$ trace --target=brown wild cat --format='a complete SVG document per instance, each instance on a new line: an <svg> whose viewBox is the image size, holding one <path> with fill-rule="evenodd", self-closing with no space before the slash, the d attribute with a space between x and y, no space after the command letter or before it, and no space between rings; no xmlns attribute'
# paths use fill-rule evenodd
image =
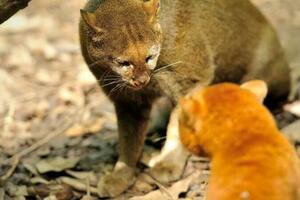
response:
<svg viewBox="0 0 300 200"><path fill-rule="evenodd" d="M141 154L146 133L152 104L157 97L166 96L176 105L177 100L196 84L205 85L226 81L235 82L243 81L253 78L259 78L266 81L270 89L269 100L284 99L289 92L290 79L288 66L274 30L259 11L247 0L112 0L89 0L85 7L81 12L80 31L80 38L82 53L86 62L98 81L103 90L115 105L118 122L119 140L119 159L113 172L103 177L99 182L99 196L116 196L125 190L134 182L135 172L135 167ZM161 181L165 182L179 178L184 167L186 155L178 139L178 132L176 128L170 128L167 133L167 140L161 156L153 159L149 164L153 166L151 174ZM172 116L169 125L176 124L176 116Z"/></svg>
<svg viewBox="0 0 300 200"><path fill-rule="evenodd" d="M179 123L180 137L186 148L197 155L208 155L211 159L211 173L207 193L207 200L300 200L300 163L297 155L293 147L278 129L272 116L268 110L261 104L267 92L267 88L265 83L261 81L252 81L244 84L240 87L234 84L224 83L197 90L183 98L180 102L181 111L179 117Z"/></svg>

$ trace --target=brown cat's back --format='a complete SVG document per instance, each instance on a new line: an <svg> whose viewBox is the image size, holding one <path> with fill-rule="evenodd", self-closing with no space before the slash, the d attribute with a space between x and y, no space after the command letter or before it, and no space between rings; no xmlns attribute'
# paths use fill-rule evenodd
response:
<svg viewBox="0 0 300 200"><path fill-rule="evenodd" d="M164 35L163 47L160 58L159 63L173 63L177 61L182 61L182 69L177 65L173 67L176 72L172 78L180 80L183 77L189 77L199 81L203 86L206 83L233 82L240 83L254 78L263 80L268 84L269 90L269 94L273 99L284 98L288 95L290 86L290 70L280 43L273 28L262 14L250 1L244 0L220 1L177 0L173 1L162 1L162 5L161 24ZM172 84L176 86L176 81Z"/></svg>

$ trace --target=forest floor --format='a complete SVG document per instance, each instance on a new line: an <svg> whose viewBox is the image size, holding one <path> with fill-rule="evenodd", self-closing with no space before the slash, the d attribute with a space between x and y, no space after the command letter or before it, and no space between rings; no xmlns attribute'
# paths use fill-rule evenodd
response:
<svg viewBox="0 0 300 200"><path fill-rule="evenodd" d="M69 1L52 0L48 1L37 1L33 0L28 7L0 26L0 178L0 200L13 199L56 199L60 200L79 199L96 199L95 190L97 181L101 175L112 169L113 164L116 160L117 131L116 120L113 107L97 85L96 81L90 73L81 56L78 39L78 28L79 10L84 4L85 0ZM299 88L300 80L300 0L253 0L261 9L274 25L278 32L293 71L295 100L284 106L285 110L275 115L281 128L285 127L285 131L294 144L300 156L300 93ZM183 178L169 185L162 185L144 173L139 174L137 183L124 194L114 199L203 199L209 173L209 162L204 158L190 157ZM147 141L142 162L146 164L149 156L158 152L158 146L161 146L161 139L150 137ZM139 168L143 170L144 164Z"/></svg>

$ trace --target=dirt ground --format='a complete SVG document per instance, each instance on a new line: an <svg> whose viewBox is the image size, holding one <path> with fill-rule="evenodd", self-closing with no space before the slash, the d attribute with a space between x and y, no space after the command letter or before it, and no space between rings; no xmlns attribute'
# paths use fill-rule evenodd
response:
<svg viewBox="0 0 300 200"><path fill-rule="evenodd" d="M116 148L117 134L116 120L113 107L98 87L96 81L87 68L81 56L78 37L78 28L79 10L84 4L85 0L69 1L52 0L48 1L42 1L32 0L28 8L20 12L0 27L0 178L0 200L7 199L57 199L61 200L74 199L96 199L96 188L97 179L104 173L112 169L113 165L117 158ZM293 98L290 103L284 106L285 111L275 114L279 125L294 143L300 156L300 122L296 120L300 119L300 0L253 0L270 20L278 32L291 66L293 78ZM188 163L182 179L169 185L162 185L150 177L145 173L141 173L136 184L127 192L116 199L203 199L206 182L209 172L208 160L204 158L191 157ZM162 138L153 137L148 138L143 159L139 168L143 171L150 155L157 153Z"/></svg>

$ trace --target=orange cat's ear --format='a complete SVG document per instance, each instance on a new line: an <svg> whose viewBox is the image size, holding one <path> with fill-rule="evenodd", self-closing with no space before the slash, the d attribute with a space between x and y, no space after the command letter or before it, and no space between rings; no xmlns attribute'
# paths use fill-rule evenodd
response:
<svg viewBox="0 0 300 200"><path fill-rule="evenodd" d="M159 12L160 8L160 0L148 0L143 3L143 7L145 11L148 15L149 17L149 21L150 23L154 22Z"/></svg>
<svg viewBox="0 0 300 200"><path fill-rule="evenodd" d="M91 27L91 28L97 32L102 32L102 29L97 26L96 23L96 16L95 14L81 9L80 12L81 12L81 16L85 23Z"/></svg>
<svg viewBox="0 0 300 200"><path fill-rule="evenodd" d="M267 95L268 90L267 85L264 81L258 80L252 80L254 81L249 81L241 85L241 87L250 91L256 96L259 101L259 102L263 103L264 100Z"/></svg>

